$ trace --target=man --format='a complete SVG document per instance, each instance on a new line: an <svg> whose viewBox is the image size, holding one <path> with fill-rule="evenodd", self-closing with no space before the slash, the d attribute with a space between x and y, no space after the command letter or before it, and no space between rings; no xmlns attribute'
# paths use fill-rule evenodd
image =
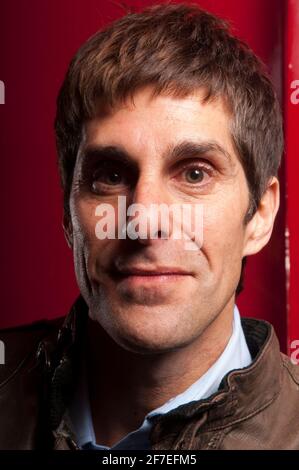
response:
<svg viewBox="0 0 299 470"><path fill-rule="evenodd" d="M274 90L261 64L248 47L231 35L225 22L193 6L168 4L151 7L139 14L129 14L93 36L80 49L72 61L57 101L56 134L64 198L64 231L68 243L73 252L76 275L81 294L66 317L0 332L10 356L1 372L1 448L16 449L50 448L69 449L299 449L299 369L281 352L272 326L263 320L241 319L235 300L242 287L242 272L247 257L260 251L269 242L279 205L279 183L277 177L283 146L281 116ZM157 220L153 205L202 207L202 240L196 238L199 228L189 237L191 230L183 226L184 237L173 238L174 221L168 233L161 217ZM129 209L135 204L146 216L137 223ZM125 220L120 216L120 196L125 199ZM111 223L116 237L105 236ZM107 215L111 207L116 218ZM186 239L195 246L186 248ZM151 222L156 229L150 232Z"/></svg>

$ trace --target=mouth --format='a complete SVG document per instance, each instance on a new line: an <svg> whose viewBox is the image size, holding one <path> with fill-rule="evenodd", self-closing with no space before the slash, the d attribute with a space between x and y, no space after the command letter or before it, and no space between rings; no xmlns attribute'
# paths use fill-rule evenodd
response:
<svg viewBox="0 0 299 470"><path fill-rule="evenodd" d="M111 274L112 278L117 282L124 282L127 284L134 285L147 284L145 285L154 284L162 284L172 282L177 282L186 278L192 275L192 273L183 270L179 268L167 267L160 267L149 269L142 268L138 267L131 267L129 268L123 268L114 270Z"/></svg>

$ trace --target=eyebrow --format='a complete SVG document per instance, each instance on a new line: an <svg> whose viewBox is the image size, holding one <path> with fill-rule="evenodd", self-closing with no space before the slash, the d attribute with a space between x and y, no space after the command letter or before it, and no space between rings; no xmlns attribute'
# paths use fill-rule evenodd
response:
<svg viewBox="0 0 299 470"><path fill-rule="evenodd" d="M93 145L89 145L82 149L81 153L83 166L87 165L95 160L96 161L102 159L109 159L118 160L127 165L132 165L132 157L130 157L129 153L125 151L125 149L120 146L108 145L97 145L91 144Z"/></svg>
<svg viewBox="0 0 299 470"><path fill-rule="evenodd" d="M162 155L163 160L166 162L175 162L185 157L194 158L202 157L208 154L217 154L223 157L228 164L232 164L232 157L226 149L216 141L193 141L185 140L178 143L169 145ZM82 157L84 166L90 162L90 160L106 159L110 159L121 161L123 164L137 167L137 163L133 156L130 155L122 146L114 145L105 145L91 144L82 149Z"/></svg>
<svg viewBox="0 0 299 470"><path fill-rule="evenodd" d="M177 144L169 146L164 155L165 160L169 161L176 161L182 158L187 156L190 158L202 157L208 154L216 154L220 155L224 158L227 163L232 164L232 157L228 151L221 145L215 141L183 141Z"/></svg>

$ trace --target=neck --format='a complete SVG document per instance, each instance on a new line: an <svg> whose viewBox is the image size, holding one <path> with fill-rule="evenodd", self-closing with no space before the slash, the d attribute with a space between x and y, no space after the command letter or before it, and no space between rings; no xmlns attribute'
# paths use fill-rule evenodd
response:
<svg viewBox="0 0 299 470"><path fill-rule="evenodd" d="M141 425L146 414L162 405L171 398L181 393L202 376L217 360L225 348L232 333L234 298L225 306L225 308L195 341L182 348L165 353L148 355L133 353L119 346L103 329L98 323L89 318L87 333L87 372L91 409L97 442L110 447L130 432L136 429Z"/></svg>

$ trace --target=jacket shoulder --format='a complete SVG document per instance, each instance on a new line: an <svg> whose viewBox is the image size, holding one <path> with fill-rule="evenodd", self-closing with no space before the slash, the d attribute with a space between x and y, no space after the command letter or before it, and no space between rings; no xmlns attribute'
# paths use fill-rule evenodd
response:
<svg viewBox="0 0 299 470"><path fill-rule="evenodd" d="M291 378L293 382L295 382L298 387L299 385L299 364L295 363L292 359L285 354L281 352L281 355L284 368L286 369L288 374ZM299 394L298 397L299 399Z"/></svg>
<svg viewBox="0 0 299 470"><path fill-rule="evenodd" d="M36 353L39 343L50 335L58 333L59 330L63 323L65 316L52 319L44 319L28 324L24 324L12 327L0 329L0 385L8 379L14 372L25 364L27 359Z"/></svg>

